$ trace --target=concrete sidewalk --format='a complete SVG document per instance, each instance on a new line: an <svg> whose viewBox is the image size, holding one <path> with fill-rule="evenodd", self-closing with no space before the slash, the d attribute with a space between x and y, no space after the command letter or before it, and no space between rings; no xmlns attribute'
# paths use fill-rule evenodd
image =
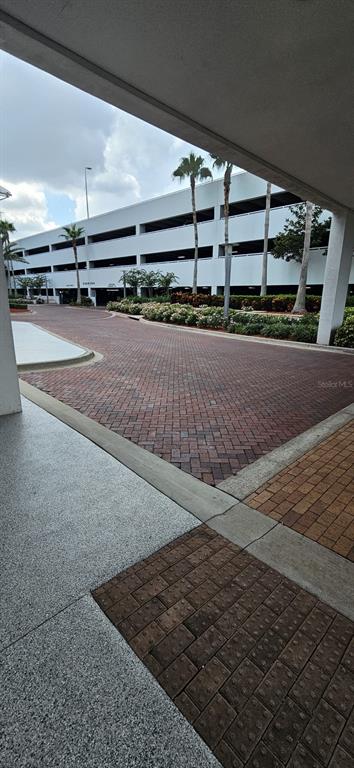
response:
<svg viewBox="0 0 354 768"><path fill-rule="evenodd" d="M81 346L72 343L60 337L41 328L30 322L12 321L12 328L14 340L16 359L18 370L31 370L48 366L53 366L67 365L74 362L83 362L93 357L93 353Z"/></svg>
<svg viewBox="0 0 354 768"><path fill-rule="evenodd" d="M109 768L115 766L217 766L217 761L94 603L88 591L123 569L145 557L177 536L194 528L199 521L95 445L25 399L23 413L0 420L2 505L0 522L1 570L0 666L2 762L6 767L51 766Z"/></svg>

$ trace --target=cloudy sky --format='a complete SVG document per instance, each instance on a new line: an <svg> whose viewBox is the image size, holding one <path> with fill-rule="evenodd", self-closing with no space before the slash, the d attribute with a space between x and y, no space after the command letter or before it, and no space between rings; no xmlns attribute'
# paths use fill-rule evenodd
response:
<svg viewBox="0 0 354 768"><path fill-rule="evenodd" d="M84 166L92 166L92 171L88 173L91 216L177 189L178 182L172 181L171 174L182 156L190 151L190 145L119 110L1 51L0 64L2 119L0 151L1 162L0 183L13 193L2 213L15 224L17 237L31 234L75 221L85 216Z"/></svg>

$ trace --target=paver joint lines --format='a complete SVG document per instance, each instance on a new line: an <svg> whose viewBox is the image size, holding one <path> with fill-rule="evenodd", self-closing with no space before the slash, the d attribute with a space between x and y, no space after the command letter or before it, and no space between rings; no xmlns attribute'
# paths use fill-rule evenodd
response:
<svg viewBox="0 0 354 768"><path fill-rule="evenodd" d="M354 624L286 578L218 534L204 524L169 544L143 561L134 565L94 591L95 599L168 694L226 768L354 768Z"/></svg>
<svg viewBox="0 0 354 768"><path fill-rule="evenodd" d="M333 366L333 355L256 344L150 326L123 317L112 318L97 310L39 306L29 320L64 337L103 354L105 359L91 366L25 374L24 379L107 427L209 484L217 484L266 453L287 441L348 404L352 401L353 362L351 357L337 355Z"/></svg>
<svg viewBox="0 0 354 768"><path fill-rule="evenodd" d="M312 539L354 562L354 419L322 442L261 486L245 500L248 505Z"/></svg>

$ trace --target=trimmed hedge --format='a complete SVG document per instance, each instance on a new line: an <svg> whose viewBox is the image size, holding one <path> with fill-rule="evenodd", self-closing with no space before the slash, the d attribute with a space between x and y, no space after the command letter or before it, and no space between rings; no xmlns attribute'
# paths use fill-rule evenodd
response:
<svg viewBox="0 0 354 768"><path fill-rule="evenodd" d="M154 299L141 297L127 297L119 301L112 301L107 303L106 308L109 311L119 312L136 315L141 315L144 305L153 303L154 304L170 304L170 299L166 296L161 296Z"/></svg>
<svg viewBox="0 0 354 768"><path fill-rule="evenodd" d="M283 294L272 295L270 294L264 297L244 295L230 295L230 308L235 309L251 309L260 311L289 312L292 310L296 298L295 294ZM189 304L195 307L206 306L222 307L224 302L224 296L197 294L190 294L178 292L171 295L171 301L175 303ZM306 309L310 312L319 312L321 301L321 296L309 295L306 298Z"/></svg>
<svg viewBox="0 0 354 768"><path fill-rule="evenodd" d="M281 317L260 314L253 312L230 310L229 319L225 321L223 317L223 309L219 307L194 307L190 305L162 302L154 302L134 303L128 300L124 300L120 302L109 302L107 310L130 314L141 315L148 320L208 329L224 330L230 333L290 340L308 343L315 343L318 329L318 317L310 313L303 316ZM345 318L342 325L335 334L334 345L354 348L354 308L347 308L345 312Z"/></svg>
<svg viewBox="0 0 354 768"><path fill-rule="evenodd" d="M9 304L10 309L27 309L27 302L22 301L18 300L11 300L10 299Z"/></svg>
<svg viewBox="0 0 354 768"><path fill-rule="evenodd" d="M143 307L143 303L140 303L126 299L121 300L123 301L117 302L111 301L106 305L106 309L109 311L119 312L128 314L139 315L141 314Z"/></svg>
<svg viewBox="0 0 354 768"><path fill-rule="evenodd" d="M312 343L316 341L318 319L311 315L297 318L279 318L271 316L263 316L249 312L231 310L229 320L224 321L222 308L204 307L192 307L188 305L178 304L162 305L152 303L143 306L141 313L144 318L149 320L210 329L223 329L231 333L241 333L247 335L257 335L275 338L303 341Z"/></svg>

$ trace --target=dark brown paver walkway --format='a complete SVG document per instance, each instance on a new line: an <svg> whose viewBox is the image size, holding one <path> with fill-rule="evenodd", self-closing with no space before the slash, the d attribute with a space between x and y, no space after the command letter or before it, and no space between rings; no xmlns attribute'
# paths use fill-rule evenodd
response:
<svg viewBox="0 0 354 768"><path fill-rule="evenodd" d="M273 477L269 482L265 483L245 500L248 505L277 520L354 562L354 418L353 420Z"/></svg>
<svg viewBox="0 0 354 768"><path fill-rule="evenodd" d="M228 541L204 524L163 548L148 558L119 574L94 592L96 600L175 703L226 768L354 768L354 624L277 572Z"/></svg>
<svg viewBox="0 0 354 768"><path fill-rule="evenodd" d="M95 365L25 374L24 379L88 416L209 484L216 484L269 451L304 431L351 402L354 390L354 357L347 355L315 352L237 340L143 324L125 317L112 318L103 311L39 305L28 320L103 354L105 359Z"/></svg>

